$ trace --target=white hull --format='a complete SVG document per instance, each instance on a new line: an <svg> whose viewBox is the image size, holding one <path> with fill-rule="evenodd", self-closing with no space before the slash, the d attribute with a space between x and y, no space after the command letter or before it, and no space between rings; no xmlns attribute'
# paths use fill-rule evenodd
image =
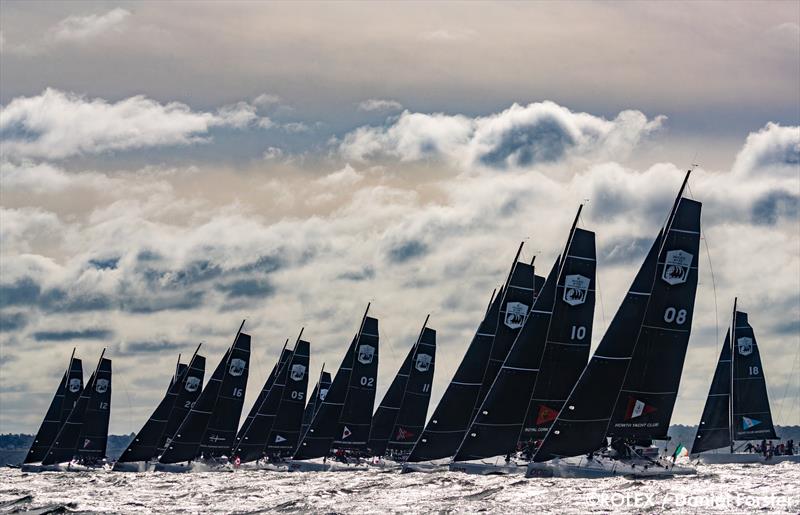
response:
<svg viewBox="0 0 800 515"><path fill-rule="evenodd" d="M233 466L226 463L219 462L191 461L193 462L172 463L170 464L159 463L155 464L154 470L160 472L183 473L191 472L192 473L215 472L233 472Z"/></svg>
<svg viewBox="0 0 800 515"><path fill-rule="evenodd" d="M526 477L599 478L618 476L633 478L665 478L680 475L695 474L696 470L692 466L680 465L674 465L670 460L658 459L651 461L639 458L623 459L614 459L602 456L597 456L589 460L586 456L556 459L541 463L530 463L527 468Z"/></svg>
<svg viewBox="0 0 800 515"><path fill-rule="evenodd" d="M449 470L455 472L460 472L475 475L525 475L528 463L523 464L512 461L506 463L503 457L494 461L481 461L453 462L449 464Z"/></svg>
<svg viewBox="0 0 800 515"><path fill-rule="evenodd" d="M288 471L293 472L326 471L342 471L367 470L368 466L366 462L356 463L344 463L331 460L324 461L322 460L290 460L288 463Z"/></svg>
<svg viewBox="0 0 800 515"><path fill-rule="evenodd" d="M368 464L369 468L379 469L386 471L399 471L403 467L403 463L388 459L380 458L373 458Z"/></svg>
<svg viewBox="0 0 800 515"><path fill-rule="evenodd" d="M701 453L696 456L702 464L763 464L768 465L786 462L800 463L800 455L790 455L774 456L767 458L761 454L751 453Z"/></svg>
<svg viewBox="0 0 800 515"><path fill-rule="evenodd" d="M443 460L421 462L404 462L402 468L401 473L420 472L428 473L446 471L448 468L450 461L448 458Z"/></svg>
<svg viewBox="0 0 800 515"><path fill-rule="evenodd" d="M112 471L119 472L132 472L137 473L154 471L156 466L157 462L153 461L148 462L146 461L138 461L136 462L115 462L112 468Z"/></svg>
<svg viewBox="0 0 800 515"><path fill-rule="evenodd" d="M24 464L20 466L21 472L32 472L36 473L41 472L77 472L100 471L107 471L111 470L110 465L105 464L93 466L89 466L73 462L66 462L57 464L43 465L39 463Z"/></svg>
<svg viewBox="0 0 800 515"><path fill-rule="evenodd" d="M253 471L260 470L282 472L288 471L289 467L289 462L270 462L256 461L254 462L241 463L238 467L233 467L234 470L242 470Z"/></svg>

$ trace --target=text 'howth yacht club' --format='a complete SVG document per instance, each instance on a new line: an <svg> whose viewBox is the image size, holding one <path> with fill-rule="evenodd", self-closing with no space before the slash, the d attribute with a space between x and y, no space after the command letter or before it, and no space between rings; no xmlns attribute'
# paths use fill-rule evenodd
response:
<svg viewBox="0 0 800 515"><path fill-rule="evenodd" d="M691 460L661 455L654 442L667 440L694 318L701 234L701 203L685 196L689 173L617 311L590 359L598 276L595 233L582 227L580 206L546 278L536 274L534 262L521 260L521 244L504 281L492 294L476 330L438 403L427 419L436 369L437 331L429 326L429 314L412 342L400 364L376 408L379 367L379 321L366 309L336 371L311 371L311 343L300 332L291 347L287 338L269 371L252 369L250 334L243 332L244 321L204 386L206 360L197 346L187 363L178 358L175 368L164 376L167 391L115 463L106 455L111 405L111 361L103 353L85 385L81 360L72 353L21 469L29 472L106 470L120 472L172 472L258 470L287 471L342 471L375 468L408 472L453 471L472 474L524 474L528 477L661 477L696 473ZM772 448L770 441L778 438L773 423L761 355L748 316L735 304L690 456L703 464L800 462L791 444L785 452ZM264 383L240 425L249 375L265 372Z"/></svg>

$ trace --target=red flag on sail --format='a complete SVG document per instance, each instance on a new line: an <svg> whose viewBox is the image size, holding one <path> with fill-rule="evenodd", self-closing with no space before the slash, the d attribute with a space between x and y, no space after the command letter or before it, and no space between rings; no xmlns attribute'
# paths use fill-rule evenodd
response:
<svg viewBox="0 0 800 515"><path fill-rule="evenodd" d="M536 421L536 425L540 425L545 424L554 420L557 416L558 412L544 405L540 405Z"/></svg>
<svg viewBox="0 0 800 515"><path fill-rule="evenodd" d="M644 415L648 414L657 410L655 407L649 405L644 402L633 397L629 397L629 400L626 413L626 420L632 419Z"/></svg>
<svg viewBox="0 0 800 515"><path fill-rule="evenodd" d="M413 433L401 427L399 427L396 434L396 440L400 441L402 440L406 440L414 436Z"/></svg>

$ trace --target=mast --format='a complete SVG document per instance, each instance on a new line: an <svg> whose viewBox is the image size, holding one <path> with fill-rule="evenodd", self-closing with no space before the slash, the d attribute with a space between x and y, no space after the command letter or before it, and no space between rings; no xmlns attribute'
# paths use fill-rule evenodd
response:
<svg viewBox="0 0 800 515"><path fill-rule="evenodd" d="M731 384L729 399L729 423L730 445L730 451L732 455L734 452L734 439L735 433L733 428L734 420L733 410L734 406L733 402L734 396L733 390L734 386L734 355L733 351L735 339L736 313L738 301L738 297L735 297L734 302L730 332L731 336L729 341L731 352L730 375L730 386Z"/></svg>

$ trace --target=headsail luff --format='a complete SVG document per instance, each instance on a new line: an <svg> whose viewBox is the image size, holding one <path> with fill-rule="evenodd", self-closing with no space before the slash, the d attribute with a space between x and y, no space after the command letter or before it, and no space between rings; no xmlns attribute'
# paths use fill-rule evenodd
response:
<svg viewBox="0 0 800 515"><path fill-rule="evenodd" d="M299 439L308 384L308 374L310 354L310 342L298 338L290 361L283 375L284 385L281 390L282 394L273 425L267 439L266 454L270 456L278 456L283 457L291 455L297 445Z"/></svg>
<svg viewBox="0 0 800 515"><path fill-rule="evenodd" d="M54 441L80 394L83 386L83 375L81 359L74 358L75 349L73 349L71 358L38 431L25 458L24 463L41 462Z"/></svg>
<svg viewBox="0 0 800 515"><path fill-rule="evenodd" d="M366 452L370 429L376 391L379 354L379 340L378 319L366 315L359 334L353 358L352 371L334 440L331 447L338 449L345 449L362 452Z"/></svg>
<svg viewBox="0 0 800 515"><path fill-rule="evenodd" d="M445 458L451 456L456 450L470 421L473 404L481 387L485 371L485 366L490 354L492 341L497 324L504 288L493 294L484 316L454 376L424 429L411 451L407 461L416 462Z"/></svg>
<svg viewBox="0 0 800 515"><path fill-rule="evenodd" d="M588 358L594 305L595 256L594 233L576 228L580 210L568 234L563 258L557 258L526 320L496 378L454 457L454 461L463 461L508 454L516 450L523 428L529 428L528 437L533 436L535 428L542 427L546 430ZM530 409L538 413L535 417L526 416ZM548 412L552 409L553 417L544 417ZM564 381L570 381L565 390Z"/></svg>
<svg viewBox="0 0 800 515"><path fill-rule="evenodd" d="M425 325L415 348L411 368L404 395L387 446L388 451L409 451L416 442L423 431L430 399L435 367L436 343L436 331Z"/></svg>
<svg viewBox="0 0 800 515"><path fill-rule="evenodd" d="M582 455L602 448L607 435L629 439L665 438L676 396L690 331L697 281L697 259L699 247L701 203L682 197L688 174L665 225L661 230L605 335L534 457L534 461L541 462L557 457Z"/></svg>
<svg viewBox="0 0 800 515"><path fill-rule="evenodd" d="M177 430L195 403L202 391L206 360L204 356L198 354L200 346L199 344L188 364L187 371L180 377L178 392L174 402L158 444L156 455L161 455L174 436Z"/></svg>
<svg viewBox="0 0 800 515"><path fill-rule="evenodd" d="M300 434L301 437L305 434L314 416L318 410L330 387L332 380L331 376L329 372L324 371L324 364L318 381L314 388L304 411L303 417L303 421Z"/></svg>
<svg viewBox="0 0 800 515"><path fill-rule="evenodd" d="M157 457L159 444L181 386L183 378L188 370L188 365L178 362L175 373L170 380L166 393L156 408L140 430L119 457L117 461L124 462L150 461Z"/></svg>
<svg viewBox="0 0 800 515"><path fill-rule="evenodd" d="M84 420L78 440L77 457L82 460L93 461L100 460L106 457L109 421L110 417L112 386L112 363L110 359L102 358L96 374L94 389L89 399L84 416Z"/></svg>
<svg viewBox="0 0 800 515"><path fill-rule="evenodd" d="M82 435L85 423L91 423L93 427L87 434L90 439L89 445L92 450L102 451L101 459L105 454L105 447L107 436L107 416L105 436L99 434L102 429L98 427L103 423L102 417L94 416L90 419L86 414L91 403L94 411L99 409L98 401L107 402L106 413L110 409L111 365L110 360L103 358L105 348L96 368L85 385L79 397L65 422L42 461L42 465L51 465L70 461L78 455L79 440ZM107 389L109 392L108 401L105 395Z"/></svg>
<svg viewBox="0 0 800 515"><path fill-rule="evenodd" d="M730 404L731 374L730 329L726 334L712 381L709 392L691 450L691 454L695 454L709 450L725 447L731 444Z"/></svg>
<svg viewBox="0 0 800 515"><path fill-rule="evenodd" d="M732 368L733 376L731 430L733 440L746 440L777 439L771 413L763 367L757 342L752 328L748 321L747 313L736 311L733 325L734 337L732 341Z"/></svg>
<svg viewBox="0 0 800 515"><path fill-rule="evenodd" d="M384 454L400 409L404 393L406 388L416 346L416 342L409 350L398 371L380 403L372 418L368 444L370 454L374 456L380 456Z"/></svg>
<svg viewBox="0 0 800 515"><path fill-rule="evenodd" d="M159 463L174 463L192 460L198 457L211 458L228 451L233 443L244 399L250 352L250 335L241 332L243 321L235 339L214 371L208 383L179 427L171 441L160 457Z"/></svg>
<svg viewBox="0 0 800 515"><path fill-rule="evenodd" d="M261 458L267 439L269 428L273 420L274 412L277 407L278 400L280 394L272 394L272 401L268 402L271 393L277 382L281 383L282 389L284 382L276 380L281 374L292 355L292 351L285 348L289 340L287 339L278 362L273 368L263 386L244 423L239 430L230 454L239 457L241 461L246 462Z"/></svg>

